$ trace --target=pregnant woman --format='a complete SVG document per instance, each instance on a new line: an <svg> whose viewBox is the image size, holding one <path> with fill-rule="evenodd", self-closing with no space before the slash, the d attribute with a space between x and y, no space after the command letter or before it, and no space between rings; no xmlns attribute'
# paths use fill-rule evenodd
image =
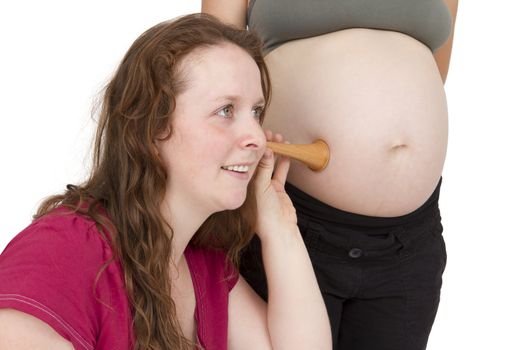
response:
<svg viewBox="0 0 525 350"><path fill-rule="evenodd" d="M401 350L424 349L438 308L442 274L447 263L438 200L447 146L448 122L447 105L443 84L447 75L458 0L331 0L327 1L305 0L203 0L203 10L227 22L256 32L264 41L265 62L269 68L273 91L264 126L282 134L292 143L310 143L317 139L325 139L331 150L330 164L321 172L314 172L300 163L292 162L286 189L296 209L300 228L312 260L330 318L334 349L397 349ZM260 242L254 241L246 254L241 267L245 277L263 297L268 297L259 250Z"/></svg>

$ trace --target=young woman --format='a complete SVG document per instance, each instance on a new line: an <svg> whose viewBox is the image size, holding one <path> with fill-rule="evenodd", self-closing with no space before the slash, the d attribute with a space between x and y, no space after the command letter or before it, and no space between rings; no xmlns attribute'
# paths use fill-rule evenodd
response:
<svg viewBox="0 0 525 350"><path fill-rule="evenodd" d="M283 188L290 160L283 158L276 164L272 152L266 149L266 140L284 142L281 135L263 131L260 125L270 93L268 74L260 52L260 43L254 35L222 24L210 16L196 14L162 23L148 30L131 46L106 89L95 144L94 165L89 179L81 185L68 185L64 194L51 197L42 204L33 223L12 240L0 257L0 349L227 349L328 349L331 343L328 316L297 225L294 209ZM240 251L254 233L258 234L262 243L270 293L268 304L259 298L237 272L235 265Z"/></svg>
<svg viewBox="0 0 525 350"><path fill-rule="evenodd" d="M264 126L283 134L291 143L309 143L321 138L328 143L331 151L330 162L325 170L316 173L301 164L292 163L286 189L297 211L298 223L309 251L330 317L334 349L397 349L408 350L425 348L439 303L441 283L446 259L438 202L441 178L447 147L447 107L443 84L446 79L450 57L457 0L369 0L365 1L263 0L203 0L202 9L226 22L255 32L263 39L265 59L272 81L273 93ZM266 286L259 255L259 243L255 239L240 271L261 296L266 296Z"/></svg>

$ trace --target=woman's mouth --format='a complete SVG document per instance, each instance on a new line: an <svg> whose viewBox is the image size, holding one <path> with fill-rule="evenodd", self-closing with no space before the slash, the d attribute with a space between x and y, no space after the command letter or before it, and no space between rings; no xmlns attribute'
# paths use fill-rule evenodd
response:
<svg viewBox="0 0 525 350"><path fill-rule="evenodd" d="M222 166L221 169L227 172L229 175L242 180L248 180L250 176L249 173L250 165L246 164L236 164L238 165L234 165Z"/></svg>
<svg viewBox="0 0 525 350"><path fill-rule="evenodd" d="M248 172L249 168L249 166L247 165L229 165L231 166L226 166L220 167L225 170L233 171L241 173L245 173Z"/></svg>

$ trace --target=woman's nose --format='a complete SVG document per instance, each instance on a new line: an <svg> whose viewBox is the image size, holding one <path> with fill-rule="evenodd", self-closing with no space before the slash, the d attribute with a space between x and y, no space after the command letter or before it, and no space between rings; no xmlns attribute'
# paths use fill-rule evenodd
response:
<svg viewBox="0 0 525 350"><path fill-rule="evenodd" d="M262 128L257 119L251 117L251 121L244 123L241 132L242 137L241 140L241 145L243 148L258 149L264 149L266 145L266 137Z"/></svg>

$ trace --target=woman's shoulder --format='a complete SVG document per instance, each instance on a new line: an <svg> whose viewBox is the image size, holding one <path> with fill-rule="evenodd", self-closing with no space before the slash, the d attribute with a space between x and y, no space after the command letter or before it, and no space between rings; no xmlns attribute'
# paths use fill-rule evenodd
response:
<svg viewBox="0 0 525 350"><path fill-rule="evenodd" d="M9 254L14 250L35 251L39 252L60 253L67 255L85 256L87 254L93 254L100 255L100 251L104 251L111 250L111 246L106 236L99 231L94 220L71 209L63 207L58 207L52 211L36 219L27 227L18 234L13 239L6 247L2 255Z"/></svg>
<svg viewBox="0 0 525 350"><path fill-rule="evenodd" d="M115 280L111 283L120 285L120 267L111 265L113 258L113 252L110 244L99 231L94 220L67 208L60 207L35 220L15 237L6 247L0 256L0 278L7 278L12 281L18 281L20 286L26 285L29 291L31 284L42 289L63 288L68 288L72 291L86 289L90 290L101 269L105 264L109 263L108 270L112 276L103 275L103 280ZM10 284L6 282L3 286Z"/></svg>
<svg viewBox="0 0 525 350"><path fill-rule="evenodd" d="M27 284L31 279L36 283L45 279L47 284L55 281L65 287L68 281L73 289L82 279L88 284L107 261L111 260L113 256L110 244L99 231L95 222L91 219L66 208L60 207L35 220L15 237L6 247L0 256L0 277L8 277Z"/></svg>
<svg viewBox="0 0 525 350"><path fill-rule="evenodd" d="M0 308L11 308L36 317L48 324L66 339L85 348L92 348L96 342L96 335L107 327L126 331L128 327L128 307L120 265L113 258L111 247L98 230L95 221L71 210L61 207L35 220L11 241L0 256Z"/></svg>

